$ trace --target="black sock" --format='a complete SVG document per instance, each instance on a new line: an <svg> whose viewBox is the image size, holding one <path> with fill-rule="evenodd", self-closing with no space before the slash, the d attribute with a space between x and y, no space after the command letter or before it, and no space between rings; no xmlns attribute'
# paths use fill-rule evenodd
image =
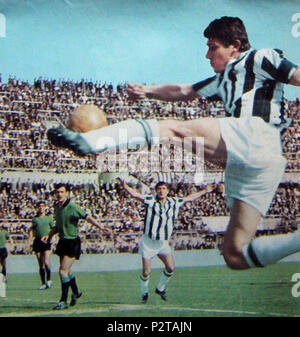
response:
<svg viewBox="0 0 300 337"><path fill-rule="evenodd" d="M60 302L67 302L69 286L70 286L70 281L69 277L64 277L66 278L61 278L61 286L62 292Z"/></svg>
<svg viewBox="0 0 300 337"><path fill-rule="evenodd" d="M70 284L73 294L77 295L79 291L78 288L77 284L76 283L76 279L74 274L72 272L69 276L70 280Z"/></svg>
<svg viewBox="0 0 300 337"><path fill-rule="evenodd" d="M41 283L44 284L45 284L45 269L44 268L40 268L39 271L40 276L41 280Z"/></svg>
<svg viewBox="0 0 300 337"><path fill-rule="evenodd" d="M47 281L50 281L51 279L51 269L47 266L44 268L46 269L46 273Z"/></svg>

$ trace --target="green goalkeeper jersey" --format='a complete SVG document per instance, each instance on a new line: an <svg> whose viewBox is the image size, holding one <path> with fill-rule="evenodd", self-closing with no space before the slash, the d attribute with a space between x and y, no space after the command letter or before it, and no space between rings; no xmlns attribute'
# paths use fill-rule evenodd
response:
<svg viewBox="0 0 300 337"><path fill-rule="evenodd" d="M62 239L75 239L78 235L78 224L80 219L85 219L88 214L79 206L73 202L69 198L61 207L56 203L54 207L54 214L59 236Z"/></svg>
<svg viewBox="0 0 300 337"><path fill-rule="evenodd" d="M36 239L37 238L41 238L49 233L49 232L54 226L54 222L52 217L47 215L43 216L37 216L32 219L32 228L34 231Z"/></svg>
<svg viewBox="0 0 300 337"><path fill-rule="evenodd" d="M9 234L7 230L1 229L0 230L0 248L5 248L6 241L9 237Z"/></svg>

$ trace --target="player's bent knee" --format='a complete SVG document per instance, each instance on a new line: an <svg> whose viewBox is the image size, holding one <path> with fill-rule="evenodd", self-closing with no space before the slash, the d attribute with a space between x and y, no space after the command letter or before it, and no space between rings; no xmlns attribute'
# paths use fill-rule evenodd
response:
<svg viewBox="0 0 300 337"><path fill-rule="evenodd" d="M227 266L232 269L237 270L241 270L249 268L249 267L242 253L242 251L228 251L224 250L223 255Z"/></svg>
<svg viewBox="0 0 300 337"><path fill-rule="evenodd" d="M225 257L224 255L224 259L226 263L226 264L230 269L237 270L245 269L245 268L241 266L241 264L239 260L232 257Z"/></svg>
<svg viewBox="0 0 300 337"><path fill-rule="evenodd" d="M166 266L166 271L170 274L174 273L175 269L175 267L172 267L168 266L167 268Z"/></svg>
<svg viewBox="0 0 300 337"><path fill-rule="evenodd" d="M69 272L67 270L60 268L59 270L59 274L61 278L69 277L68 276Z"/></svg>

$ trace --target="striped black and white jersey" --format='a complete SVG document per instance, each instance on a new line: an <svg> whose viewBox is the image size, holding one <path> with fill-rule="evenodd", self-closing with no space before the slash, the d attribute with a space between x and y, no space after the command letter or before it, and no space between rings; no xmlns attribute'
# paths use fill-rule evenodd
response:
<svg viewBox="0 0 300 337"><path fill-rule="evenodd" d="M286 112L284 106L283 89L284 83L288 83L297 66L284 57L282 51L275 49L262 49L258 50L250 49L229 62L223 72L193 85L194 90L199 94L209 99L221 99L224 105L226 116L241 117L259 116L266 122L281 127L285 127L288 125Z"/></svg>
<svg viewBox="0 0 300 337"><path fill-rule="evenodd" d="M146 211L144 223L144 234L148 235L150 239L157 240L168 240L171 236L175 222L177 218L179 212L179 208L184 204L184 198L167 197L167 199L164 204L158 200L155 195L147 195L144 199L144 203L146 207Z"/></svg>

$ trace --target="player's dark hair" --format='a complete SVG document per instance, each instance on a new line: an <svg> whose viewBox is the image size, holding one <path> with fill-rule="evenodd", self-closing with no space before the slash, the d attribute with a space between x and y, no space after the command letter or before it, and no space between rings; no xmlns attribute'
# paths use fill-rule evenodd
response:
<svg viewBox="0 0 300 337"><path fill-rule="evenodd" d="M241 44L239 51L243 52L251 48L248 37L243 21L237 17L232 17L224 16L219 19L212 21L204 31L204 36L209 39L209 38L213 38L217 39L227 47L230 45L233 45L236 40L240 40Z"/></svg>
<svg viewBox="0 0 300 337"><path fill-rule="evenodd" d="M155 191L158 187L162 186L166 186L168 189L169 191L170 189L170 188L169 184L163 181L159 181L155 186Z"/></svg>
<svg viewBox="0 0 300 337"><path fill-rule="evenodd" d="M42 204L46 205L47 204L43 201L38 201L37 204L38 207Z"/></svg>
<svg viewBox="0 0 300 337"><path fill-rule="evenodd" d="M62 187L66 187L65 188L66 191L70 191L70 187L69 184L65 183L57 183L57 185L56 183L54 187L55 189L56 190Z"/></svg>

